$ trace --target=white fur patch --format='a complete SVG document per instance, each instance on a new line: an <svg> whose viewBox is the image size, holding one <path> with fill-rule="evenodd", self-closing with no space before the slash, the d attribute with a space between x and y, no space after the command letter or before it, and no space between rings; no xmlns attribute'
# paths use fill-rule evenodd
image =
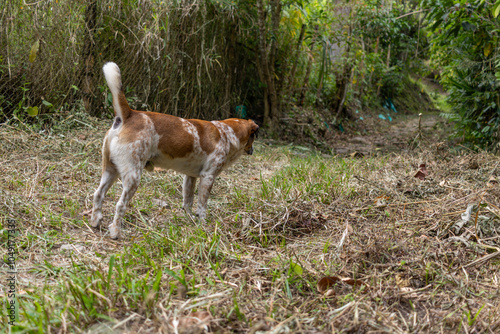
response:
<svg viewBox="0 0 500 334"><path fill-rule="evenodd" d="M193 150L195 154L206 154L201 148L200 141L200 137L196 127L190 122L189 121L185 119L181 119L183 126L186 131L187 132L193 136Z"/></svg>
<svg viewBox="0 0 500 334"><path fill-rule="evenodd" d="M121 91L122 86L121 79L121 74L118 65L113 62L108 62L103 66L103 70L108 86L109 87L113 97L113 107L115 111L117 116L121 117L123 122L123 118L122 111L118 102L118 96Z"/></svg>

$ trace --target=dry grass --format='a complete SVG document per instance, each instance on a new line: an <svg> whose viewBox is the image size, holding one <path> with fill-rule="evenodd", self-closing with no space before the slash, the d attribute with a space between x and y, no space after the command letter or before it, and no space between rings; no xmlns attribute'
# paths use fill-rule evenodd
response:
<svg viewBox="0 0 500 334"><path fill-rule="evenodd" d="M15 218L18 227L17 246L19 321L13 331L42 332L120 332L137 333L178 332L200 333L204 331L290 333L331 332L382 333L500 333L500 186L496 181L500 174L500 158L484 153L451 154L448 149L425 144L411 152L359 158L328 157L291 146L271 145L264 140L256 145L256 155L248 157L219 177L209 203L209 222L204 225L189 220L181 210L181 176L171 172L146 173L127 213L123 241L111 241L105 227L98 231L89 227L83 213L91 208L92 195L100 178L100 145L109 122L86 119L68 129L47 135L8 126L0 128L0 210L3 225L2 242L6 243L5 218ZM316 283L325 276L355 279L354 286L339 281L324 294L317 292ZM109 222L121 189L119 182L110 191L105 204L105 217ZM469 204L480 204L461 229L454 227ZM428 175L423 181L413 177L421 163L426 163ZM2 306L0 331L7 332L6 311ZM2 278L0 285L5 292L5 282ZM8 266L2 264L2 275Z"/></svg>

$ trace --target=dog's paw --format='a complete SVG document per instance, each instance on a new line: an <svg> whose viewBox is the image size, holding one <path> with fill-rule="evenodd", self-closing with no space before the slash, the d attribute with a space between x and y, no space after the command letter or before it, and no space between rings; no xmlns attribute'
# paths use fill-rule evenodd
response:
<svg viewBox="0 0 500 334"><path fill-rule="evenodd" d="M184 204L183 208L186 213L187 214L192 217L194 216L192 211L191 208L192 207L186 206Z"/></svg>
<svg viewBox="0 0 500 334"><path fill-rule="evenodd" d="M206 221L206 212L204 211L197 211L196 216L199 220L201 223L205 223Z"/></svg>
<svg viewBox="0 0 500 334"><path fill-rule="evenodd" d="M116 224L112 224L108 227L111 239L120 239L121 237L120 229Z"/></svg>
<svg viewBox="0 0 500 334"><path fill-rule="evenodd" d="M95 228L99 227L101 223L103 216L101 211L93 211L92 214L90 221L90 225Z"/></svg>

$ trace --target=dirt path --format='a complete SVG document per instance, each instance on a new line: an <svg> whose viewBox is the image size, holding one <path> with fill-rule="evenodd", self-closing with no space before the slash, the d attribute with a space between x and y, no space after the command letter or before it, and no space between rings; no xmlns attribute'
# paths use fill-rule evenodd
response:
<svg viewBox="0 0 500 334"><path fill-rule="evenodd" d="M419 132L419 116L416 114L410 114L404 115L391 112L392 121L381 119L374 115L370 117L365 116L363 120L359 120L356 122L364 122L360 126L361 130L356 134L341 134L335 137L330 143L336 154L345 155L357 152L367 155L379 152L385 153L392 152L396 152L407 149L417 136ZM445 140L449 131L445 121L440 117L438 112L423 113L421 121L422 136L425 142L432 143L437 143Z"/></svg>

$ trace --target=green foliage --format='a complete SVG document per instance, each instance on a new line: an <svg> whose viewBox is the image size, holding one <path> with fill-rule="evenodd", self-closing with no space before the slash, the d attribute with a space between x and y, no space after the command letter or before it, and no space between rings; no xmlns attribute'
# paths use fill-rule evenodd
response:
<svg viewBox="0 0 500 334"><path fill-rule="evenodd" d="M425 44L425 39L418 27L419 16L402 16L409 9L404 5L395 3L389 6L382 1L376 0L359 2L356 7L356 20L354 24L354 36L359 44L356 56L359 58L356 68L356 77L361 77L363 84L368 85L366 93L373 94L377 91L384 97L396 97L401 93L404 87L402 78L407 75L417 50L419 43ZM423 49L423 44L419 48Z"/></svg>
<svg viewBox="0 0 500 334"><path fill-rule="evenodd" d="M500 77L500 60L497 55L498 35L500 26L496 16L497 6L491 7L484 1L479 0L470 2L450 0L440 1L431 0L423 2L430 11L428 19L430 26L432 42L431 54L435 65L441 69L441 82L449 92L448 102L452 108L452 113L444 116L457 122L455 136L463 138L467 145L474 146L491 147L500 141L499 131L500 127L500 107L498 85Z"/></svg>
<svg viewBox="0 0 500 334"><path fill-rule="evenodd" d="M0 3L0 12L8 13L0 17L0 24L6 27L6 34L0 34L0 120L17 120L34 126L37 131L56 125L67 117L66 112L84 110L92 116L108 117L112 115L108 89L101 74L102 63L112 60L119 64L122 71L125 93L132 108L170 113L177 116L212 119L233 116L236 105L246 105L249 116L260 122L264 116L266 93L262 70L259 66L259 21L255 2L244 1L193 0L189 6L182 2L155 1L151 2L126 1L119 5L112 1L84 2L73 0L62 0L54 3L43 1L37 6L27 6L20 2ZM376 0L337 3L320 0L282 0L279 30L275 32L270 30L271 1L262 0L266 13L265 39L268 45L275 41L276 49L270 57L274 68L273 76L281 110L292 104L319 107L332 111L324 117L329 123L344 105L358 101L368 104L378 102L377 97L395 97L402 92L402 79L410 69L411 61L422 54L426 41L419 27L420 15L403 15L418 8L417 1L398 3ZM11 24L8 17L15 17Z"/></svg>

